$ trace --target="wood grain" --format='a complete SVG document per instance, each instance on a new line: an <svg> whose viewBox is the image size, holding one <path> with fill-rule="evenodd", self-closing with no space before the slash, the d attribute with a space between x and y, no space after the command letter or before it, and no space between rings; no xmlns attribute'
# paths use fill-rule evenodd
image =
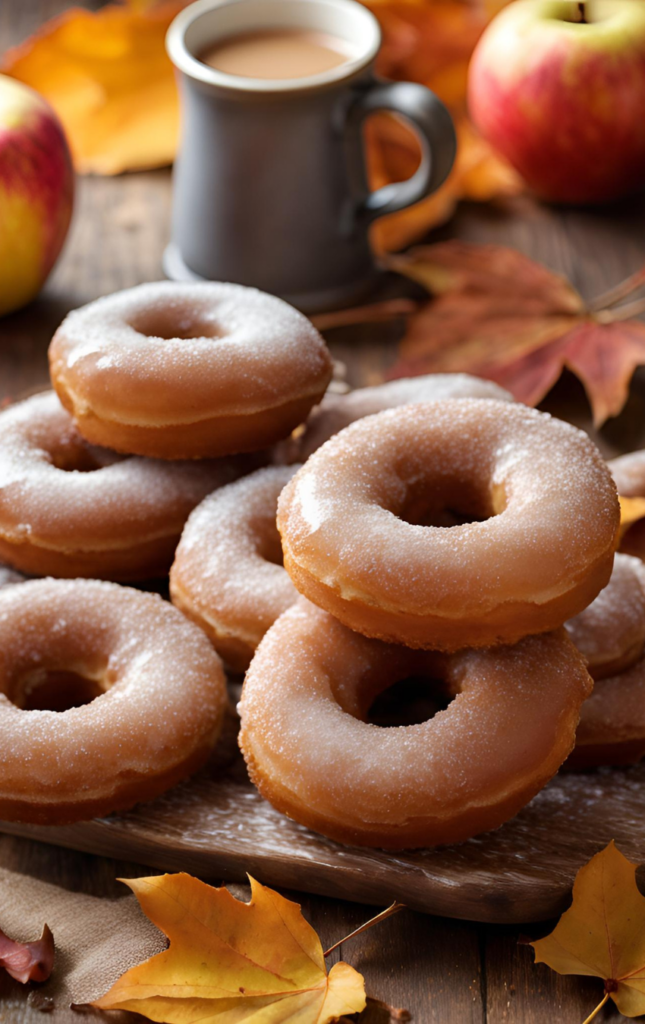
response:
<svg viewBox="0 0 645 1024"><path fill-rule="evenodd" d="M624 854L639 863L645 860L645 764L628 769L604 769L586 773L561 772L525 809L502 828L457 846L395 854L336 844L287 819L262 799L248 780L240 757L223 772L203 773L152 802L143 804L125 814L64 827L39 827L0 822L0 831L40 839L87 852L141 860L165 870L185 870L201 876L243 881L247 871L265 883L371 904L388 904L395 899L416 910L474 921L512 923L544 920L558 915L566 905L577 869L614 837Z"/></svg>

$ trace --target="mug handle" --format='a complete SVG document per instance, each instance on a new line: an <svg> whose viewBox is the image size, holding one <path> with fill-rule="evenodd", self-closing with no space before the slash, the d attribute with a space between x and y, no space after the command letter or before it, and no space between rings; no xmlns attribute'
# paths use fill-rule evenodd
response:
<svg viewBox="0 0 645 1024"><path fill-rule="evenodd" d="M356 220L369 223L379 217L399 211L421 200L439 188L451 172L456 152L456 136L452 119L446 107L431 90L417 83L376 81L359 95L349 109L346 124L348 131L350 170L359 198L353 212ZM390 111L404 117L416 129L422 148L422 159L419 167L410 179L384 186L374 191L366 191L362 134L362 125L366 118L377 111Z"/></svg>

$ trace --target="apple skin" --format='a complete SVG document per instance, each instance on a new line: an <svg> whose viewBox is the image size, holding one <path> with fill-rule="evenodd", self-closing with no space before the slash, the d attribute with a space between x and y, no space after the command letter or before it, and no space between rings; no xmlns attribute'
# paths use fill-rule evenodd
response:
<svg viewBox="0 0 645 1024"><path fill-rule="evenodd" d="M479 132L514 166L537 195L549 201L582 204L607 202L645 188L645 0L586 0L587 25L561 19L575 17L578 5L570 0L516 0L491 22L474 51L469 71L468 101L471 118Z"/></svg>
<svg viewBox="0 0 645 1024"><path fill-rule="evenodd" d="M34 298L50 272L61 250L70 222L73 208L74 178L71 156L62 126L51 108L36 92L16 80L0 75L0 315L18 309Z"/></svg>

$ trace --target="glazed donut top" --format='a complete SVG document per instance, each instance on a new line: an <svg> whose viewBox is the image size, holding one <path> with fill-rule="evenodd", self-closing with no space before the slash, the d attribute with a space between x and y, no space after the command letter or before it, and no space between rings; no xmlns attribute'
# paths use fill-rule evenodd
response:
<svg viewBox="0 0 645 1024"><path fill-rule="evenodd" d="M585 657L590 672L597 680L622 671L640 657L645 647L645 567L640 559L623 554L616 554L610 582L587 608L566 624L566 628L575 645Z"/></svg>
<svg viewBox="0 0 645 1024"><path fill-rule="evenodd" d="M86 402L99 416L125 423L150 425L191 423L217 415L257 412L275 407L291 396L318 395L331 374L331 361L323 339L308 319L280 299L249 288L231 284L153 282L107 296L69 313L55 334L49 350L52 376L62 381L81 406ZM170 408L167 399L169 386L174 397Z"/></svg>
<svg viewBox="0 0 645 1024"><path fill-rule="evenodd" d="M566 593L612 550L619 523L619 510L615 485L598 450L583 432L544 413L519 405L483 399L449 399L439 402L405 406L357 421L327 442L307 461L280 495L278 521L283 543L298 565L321 581L334 580L341 597L370 603L370 594L377 585L382 608L415 607L420 616L440 607L444 616L463 617L471 607L481 610L515 599L540 604ZM475 518L490 517L449 527L420 524L448 506Z"/></svg>
<svg viewBox="0 0 645 1024"><path fill-rule="evenodd" d="M61 523L80 549L85 544L92 547L103 540L108 546L114 539L114 521L118 517L123 535L144 524L147 538L162 537L179 528L192 508L215 488L240 476L246 463L240 458L168 463L140 457L125 457L88 444L79 434L71 417L63 408L54 392L46 392L11 406L0 414L0 531L18 542L34 534L42 543L53 542L59 537Z"/></svg>
<svg viewBox="0 0 645 1024"><path fill-rule="evenodd" d="M0 798L22 791L37 801L72 791L87 799L98 765L113 771L115 778L148 774L152 762L179 762L196 739L212 736L225 703L225 684L220 662L204 634L159 596L94 580L62 580L42 579L0 591L0 714L3 720L0 754ZM63 711L21 710L47 670L74 672L96 683L101 694L89 703Z"/></svg>
<svg viewBox="0 0 645 1024"><path fill-rule="evenodd" d="M320 404L311 413L301 434L283 443L285 460L303 462L328 439L353 422L364 417L387 409L409 404L452 398L490 398L513 403L513 396L495 383L463 373L446 373L399 379L371 387L359 388L344 395L326 394Z"/></svg>

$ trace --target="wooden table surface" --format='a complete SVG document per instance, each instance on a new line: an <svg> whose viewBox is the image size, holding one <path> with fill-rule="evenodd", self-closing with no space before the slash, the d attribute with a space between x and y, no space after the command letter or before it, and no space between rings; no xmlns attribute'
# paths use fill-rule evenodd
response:
<svg viewBox="0 0 645 1024"><path fill-rule="evenodd" d="M545 926L503 927L477 925L403 912L342 947L341 956L365 975L368 993L409 1011L415 1024L580 1024L601 998L601 984L591 979L561 978L542 965L534 966L531 948L517 943L519 934L542 935ZM79 181L74 222L64 254L41 296L28 308L0 321L0 398L18 396L47 382L46 350L53 331L68 310L108 292L162 277L161 255L168 233L170 174L163 170L104 179L88 177ZM595 212L543 208L525 198L503 206L466 206L435 238L454 237L509 244L567 274L586 297L594 296L635 270L645 259L645 200ZM0 835L0 865L79 891L105 896L119 894L118 875L137 873L141 867ZM374 382L393 359L398 327L393 326L338 332L328 338L336 356L348 365L348 380L355 385ZM334 900L295 894L326 948L371 915L368 908ZM19 42L47 18L68 7L64 0L0 0L0 50ZM645 442L644 401L639 387L622 416L602 433L601 443L607 452L624 447L626 435L635 447ZM0 1023L33 1024L43 1017L27 1006L25 990L0 971ZM588 419L582 388L570 379L560 384L547 404L554 409L565 405L579 421ZM47 1018L58 1024L78 1021L76 1014L61 1005ZM610 1004L597 1018L598 1022L623 1020ZM387 1024L386 1018L371 1017L370 1024Z"/></svg>

